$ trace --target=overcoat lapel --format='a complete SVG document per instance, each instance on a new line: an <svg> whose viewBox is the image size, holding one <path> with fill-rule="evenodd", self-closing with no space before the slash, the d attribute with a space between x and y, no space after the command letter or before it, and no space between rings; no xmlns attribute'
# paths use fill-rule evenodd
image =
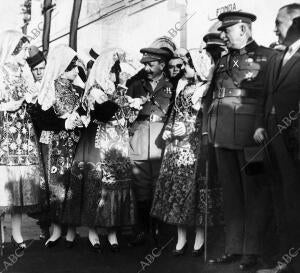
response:
<svg viewBox="0 0 300 273"><path fill-rule="evenodd" d="M287 62L281 69L279 74L277 82L275 87L275 91L277 90L282 82L287 76L290 71L296 63L300 61L300 48Z"/></svg>

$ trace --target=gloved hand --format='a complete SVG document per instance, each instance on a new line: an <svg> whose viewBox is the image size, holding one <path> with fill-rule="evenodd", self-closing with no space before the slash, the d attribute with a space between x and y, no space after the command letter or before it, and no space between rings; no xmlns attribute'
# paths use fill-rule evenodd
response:
<svg viewBox="0 0 300 273"><path fill-rule="evenodd" d="M260 144L264 142L266 140L267 136L266 132L264 128L257 128L255 132L253 137L256 143Z"/></svg>

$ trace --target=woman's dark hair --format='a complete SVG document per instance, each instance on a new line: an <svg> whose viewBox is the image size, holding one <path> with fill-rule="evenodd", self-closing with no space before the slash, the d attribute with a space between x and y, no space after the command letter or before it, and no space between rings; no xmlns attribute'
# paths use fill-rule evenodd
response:
<svg viewBox="0 0 300 273"><path fill-rule="evenodd" d="M119 75L121 71L120 60L118 60L120 59L116 60L114 64L111 68L111 71L110 72L115 74L116 76L116 80L115 85L118 85L120 81L119 80Z"/></svg>
<svg viewBox="0 0 300 273"><path fill-rule="evenodd" d="M65 71L68 72L75 68L76 66L77 68L77 64L78 58L76 55L72 60L68 66Z"/></svg>
<svg viewBox="0 0 300 273"><path fill-rule="evenodd" d="M79 73L78 74L81 79L84 83L87 81L87 76L86 78L85 70L80 66L78 66L78 69Z"/></svg>
<svg viewBox="0 0 300 273"><path fill-rule="evenodd" d="M91 69L93 67L94 61L93 60L89 60L87 64L87 69Z"/></svg>
<svg viewBox="0 0 300 273"><path fill-rule="evenodd" d="M25 43L29 43L29 41L24 35L19 41L12 54L13 55L18 55L22 49L22 48Z"/></svg>
<svg viewBox="0 0 300 273"><path fill-rule="evenodd" d="M186 54L186 56L188 61L188 65L195 70L195 69L191 56L189 52Z"/></svg>

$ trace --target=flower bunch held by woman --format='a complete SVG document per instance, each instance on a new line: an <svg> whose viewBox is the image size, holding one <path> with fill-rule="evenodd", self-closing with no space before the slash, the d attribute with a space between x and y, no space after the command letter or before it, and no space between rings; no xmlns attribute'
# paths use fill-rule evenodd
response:
<svg viewBox="0 0 300 273"><path fill-rule="evenodd" d="M66 192L70 187L70 171L78 142L80 137L80 130L77 128L82 126L82 122L77 110L80 104L81 95L74 87L72 83L78 74L77 62L78 58L76 52L69 47L64 45L60 45L53 48L48 55L47 63L39 94L38 101L41 107L41 111L38 118L42 130L40 141L46 147L48 160L46 168L49 191L49 217L53 225L53 232L45 245L49 247L55 246L61 236L61 226L65 221L64 216L64 212L66 205ZM76 234L74 226L68 226L68 230L66 239L71 245L74 240Z"/></svg>
<svg viewBox="0 0 300 273"><path fill-rule="evenodd" d="M29 42L23 34L13 30L9 30L0 34L0 171L1 175L0 186L0 210L12 213L12 236L16 243L22 248L26 247L21 234L21 213L33 211L38 207L39 199L39 191L41 175L39 165L38 149L36 136L34 132L31 118L27 111L27 104L35 98L37 93L30 70L26 62L28 55Z"/></svg>
<svg viewBox="0 0 300 273"><path fill-rule="evenodd" d="M108 49L100 54L94 64L89 76L83 101L84 105L86 106L90 122L79 145L72 174L74 178L83 179L85 192L82 222L89 227L89 240L94 250L98 251L102 249L96 229L96 227L103 227L108 229L108 240L113 251L119 250L116 232L117 227L128 225L133 225L135 221L135 212L133 196L131 185L132 180L131 173L131 164L128 156L129 148L129 140L128 125L134 121L136 117L136 109L132 108L130 98L126 96L126 81L137 72L132 62L128 61L123 50L119 49Z"/></svg>
<svg viewBox="0 0 300 273"><path fill-rule="evenodd" d="M212 72L212 63L210 59L208 63L203 62L203 58L198 49L194 50L189 50L183 58L183 66L184 76L178 83L174 105L163 134L163 139L166 140L166 146L159 177L157 182L152 206L151 215L166 223L176 225L178 232L178 239L176 247L173 251L173 255L182 255L186 249L187 243L187 226L192 226L196 227L196 232L193 255L199 255L203 249L204 236L202 228L204 224L201 210L204 206L203 200L199 194L204 187L204 180L196 179L197 169L197 159L200 151L201 139L201 100L203 96L208 88ZM211 62L211 66L205 66Z"/></svg>

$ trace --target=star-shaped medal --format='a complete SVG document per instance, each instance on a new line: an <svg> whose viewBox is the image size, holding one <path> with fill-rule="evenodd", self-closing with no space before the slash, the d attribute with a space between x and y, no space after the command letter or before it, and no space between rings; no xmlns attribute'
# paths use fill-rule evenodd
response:
<svg viewBox="0 0 300 273"><path fill-rule="evenodd" d="M248 71L245 75L245 79L249 80L253 78L254 73L250 71Z"/></svg>

